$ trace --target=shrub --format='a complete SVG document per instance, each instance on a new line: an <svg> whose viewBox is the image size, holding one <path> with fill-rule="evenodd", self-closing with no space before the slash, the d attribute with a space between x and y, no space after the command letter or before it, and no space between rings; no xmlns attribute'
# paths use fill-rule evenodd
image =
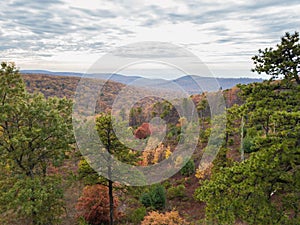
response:
<svg viewBox="0 0 300 225"><path fill-rule="evenodd" d="M160 213L153 211L154 212L150 212L149 215L146 216L142 222L141 225L178 225L187 225L190 223L187 223L184 219L180 217L179 213L177 211L173 211L164 213Z"/></svg>
<svg viewBox="0 0 300 225"><path fill-rule="evenodd" d="M180 198L185 197L185 186L182 184L177 186L171 187L167 190L167 195L169 199Z"/></svg>
<svg viewBox="0 0 300 225"><path fill-rule="evenodd" d="M211 176L212 172L213 164L209 164L205 163L206 164L202 164L201 167L199 167L196 171L196 175L195 173L196 178L200 179L202 180L207 179Z"/></svg>
<svg viewBox="0 0 300 225"><path fill-rule="evenodd" d="M78 199L78 204L77 202L76 208L78 212L78 216L84 218L85 221L92 225L96 225L107 224L109 221L109 210L110 212L109 203L108 188L102 185L96 184L98 185L87 186L83 189L83 193L81 197ZM114 201L114 219L118 219L117 207L118 205L118 200L115 196Z"/></svg>
<svg viewBox="0 0 300 225"><path fill-rule="evenodd" d="M146 207L149 207L155 209L162 209L165 207L166 201L166 194L165 189L162 185L158 184L159 185L155 185L150 188L149 192L143 193L140 199L141 203Z"/></svg>
<svg viewBox="0 0 300 225"><path fill-rule="evenodd" d="M195 171L195 165L193 160L191 159L189 159L185 165L180 171L181 175L185 176L189 176L193 174Z"/></svg>
<svg viewBox="0 0 300 225"><path fill-rule="evenodd" d="M172 186L169 180L165 180L167 181L164 181L162 185L166 188L164 189L167 189L171 187Z"/></svg>
<svg viewBox="0 0 300 225"><path fill-rule="evenodd" d="M128 222L135 224L140 224L140 223L146 215L147 214L146 209L145 207L140 207L136 209L129 212L127 218Z"/></svg>
<svg viewBox="0 0 300 225"><path fill-rule="evenodd" d="M145 192L147 193L143 193L140 198L141 203L146 207L151 207L152 205L151 197L149 192Z"/></svg>

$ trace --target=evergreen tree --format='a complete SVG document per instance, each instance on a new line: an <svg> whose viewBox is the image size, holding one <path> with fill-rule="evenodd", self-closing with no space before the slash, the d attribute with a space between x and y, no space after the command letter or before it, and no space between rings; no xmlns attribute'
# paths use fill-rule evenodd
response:
<svg viewBox="0 0 300 225"><path fill-rule="evenodd" d="M265 73L273 78L277 78L283 76L286 80L290 81L294 78L299 86L300 80L299 76L300 70L300 52L299 33L295 32L294 34L286 33L281 39L281 43L277 44L276 48L267 48L264 50L259 49L259 54L253 57L255 68L252 70L261 73Z"/></svg>
<svg viewBox="0 0 300 225"><path fill-rule="evenodd" d="M107 172L108 176L108 180L102 176L99 176L97 172L93 170L85 160L81 161L79 171L81 178L83 178L86 184L90 185L95 184L101 184L107 186L109 190L110 218L110 224L113 224L114 218L113 219L114 211L113 182L112 178L112 174L121 174L125 176L126 171L119 171L117 165L112 164L112 157L124 163L133 164L137 163L139 154L129 148L119 141L117 136L114 131L113 126L114 121L111 115L105 114L100 114L96 120L96 129L101 142L103 146L105 151L109 152L109 156L104 159L107 163L107 168L102 169Z"/></svg>
<svg viewBox="0 0 300 225"><path fill-rule="evenodd" d="M300 218L300 194L299 190L300 184L300 106L300 86L296 84L295 72L292 66L284 68L290 72L284 71L283 66L286 61L286 55L282 54L280 59L279 50L274 52L267 50L263 53L265 58L254 57L257 71L264 72L268 71L270 75L283 74L283 80L279 82L269 81L241 86L244 103L239 109L245 121L245 132L241 135L252 139L251 150L256 149L243 162L236 162L226 167L220 167L218 171L214 171L211 180L202 182L200 187L196 190L195 195L197 199L206 203L206 218L209 223L216 224L234 224L238 221L242 221L248 224L299 224ZM300 52L296 51L298 45L296 45L298 34L292 36L288 35L282 40L282 44L278 45L278 49L282 50L283 44L292 48L291 52L296 54L293 59L299 58Z"/></svg>

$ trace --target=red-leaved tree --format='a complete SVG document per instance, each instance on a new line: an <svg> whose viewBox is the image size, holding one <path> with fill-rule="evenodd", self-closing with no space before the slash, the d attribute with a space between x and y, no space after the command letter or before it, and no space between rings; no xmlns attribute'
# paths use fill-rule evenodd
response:
<svg viewBox="0 0 300 225"><path fill-rule="evenodd" d="M110 218L110 208L108 191L108 187L98 184L90 186L86 186L83 190L82 196L78 200L76 207L79 217L83 217L88 223L94 225L109 224ZM118 203L118 199L114 197L114 217L116 220L119 216L117 211Z"/></svg>

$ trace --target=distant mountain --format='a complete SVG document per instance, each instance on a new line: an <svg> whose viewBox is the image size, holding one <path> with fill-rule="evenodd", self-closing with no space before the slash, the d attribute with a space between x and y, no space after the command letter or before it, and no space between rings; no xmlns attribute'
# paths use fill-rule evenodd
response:
<svg viewBox="0 0 300 225"><path fill-rule="evenodd" d="M93 74L91 75L97 78L108 80L108 79L112 81L118 82L124 84L129 84L133 82L138 79L142 78L138 76L126 76L118 74Z"/></svg>
<svg viewBox="0 0 300 225"><path fill-rule="evenodd" d="M69 72L54 72L46 70L21 70L20 72L23 74L40 74L47 75L62 76L66 76L79 77L83 76L83 73Z"/></svg>
<svg viewBox="0 0 300 225"><path fill-rule="evenodd" d="M179 78L173 81L175 82L185 90L189 92L191 94L195 94L199 93L199 89L203 91L216 91L222 89L224 90L229 89L237 85L238 84L247 84L257 82L263 82L263 79L243 78L224 78L204 77L191 75L187 75Z"/></svg>
<svg viewBox="0 0 300 225"><path fill-rule="evenodd" d="M118 83L140 87L144 87L160 89L177 90L182 89L190 94L197 94L201 93L205 91L216 91L222 89L229 89L239 84L247 84L255 82L262 82L264 79L242 78L223 78L205 77L193 75L187 75L173 80L155 79L151 79L145 78L138 76L127 76L119 74L107 74L103 73L97 74L89 74L70 72L55 72L44 70L21 70L20 72L23 74L43 74L56 76L79 77L83 77L94 78L113 81Z"/></svg>
<svg viewBox="0 0 300 225"><path fill-rule="evenodd" d="M55 72L44 70L21 70L20 72L23 74L40 74L58 76L64 76L81 77L96 78L106 80L110 79L109 80L117 82L124 84L126 84L130 83L135 80L140 78L142 77L134 76L126 76L118 74L108 74L104 73L94 74L78 73L74 72Z"/></svg>

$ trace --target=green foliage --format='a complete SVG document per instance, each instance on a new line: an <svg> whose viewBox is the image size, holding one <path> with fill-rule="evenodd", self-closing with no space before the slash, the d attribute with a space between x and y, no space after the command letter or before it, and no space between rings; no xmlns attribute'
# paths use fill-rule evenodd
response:
<svg viewBox="0 0 300 225"><path fill-rule="evenodd" d="M59 216L64 212L63 208L64 204L63 199L63 192L61 188L60 181L59 177L55 176L49 176L42 178L38 177L33 179L29 177L25 176L20 176L17 178L8 178L5 180L1 180L0 185L2 193L1 192L0 199L1 204L0 208L0 212L7 212L10 210L14 210L17 215L19 219L25 219L28 223L33 224L37 224L41 225L48 224L55 224L60 222Z"/></svg>
<svg viewBox="0 0 300 225"><path fill-rule="evenodd" d="M185 191L186 188L185 187L183 184L179 184L181 185L171 187L168 189L167 190L167 195L168 199L181 198L185 197L186 196Z"/></svg>
<svg viewBox="0 0 300 225"><path fill-rule="evenodd" d="M171 140L172 139L177 139L179 136L181 132L181 128L176 126L172 124L169 125L168 123L168 132L166 136L167 138Z"/></svg>
<svg viewBox="0 0 300 225"><path fill-rule="evenodd" d="M140 198L141 203L146 207L148 207L154 209L160 209L160 210L165 208L166 200L166 193L165 189L162 185L158 184L157 185L153 185L148 192L142 194L142 195Z"/></svg>
<svg viewBox="0 0 300 225"><path fill-rule="evenodd" d="M260 84L254 84L242 87L245 104L240 107L244 115L247 134L244 140L244 150L248 152L252 152L248 159L240 163L236 162L231 166L222 166L218 170L214 170L211 180L203 182L200 187L196 190L195 195L197 199L206 203L206 219L208 223L217 224L233 224L238 221L242 221L248 224L295 224L300 219L298 212L300 208L299 182L300 172L299 168L300 164L300 122L299 87L291 85L282 84L282 86L267 82ZM284 91L280 89L284 87Z"/></svg>
<svg viewBox="0 0 300 225"><path fill-rule="evenodd" d="M289 82L294 78L299 85L300 83L299 75L300 69L300 52L299 33L295 32L294 34L286 33L281 39L281 43L277 44L276 48L267 48L264 50L259 49L259 54L252 58L256 67L252 70L260 73L265 73L273 78L279 77L283 75L284 79Z"/></svg>
<svg viewBox="0 0 300 225"><path fill-rule="evenodd" d="M216 155L216 157L213 162L213 166L212 170L215 174L215 172L219 172L220 170L228 165L227 153L228 149L223 147L219 150L217 157Z"/></svg>
<svg viewBox="0 0 300 225"><path fill-rule="evenodd" d="M299 156L300 150L299 146L295 148L295 141L288 140L285 138L281 139L274 138L262 141L260 151L253 153L248 160L243 163L236 163L231 167L223 168L219 173L215 173L210 181L205 181L196 191L196 198L207 203L206 212L207 220L213 223L220 224L232 224L240 219L250 224L293 224L290 222L299 220L299 215L294 214L299 208L299 189L300 185L299 180L300 173L298 168L300 160Z"/></svg>
<svg viewBox="0 0 300 225"><path fill-rule="evenodd" d="M103 164L100 171L107 175L106 177L99 176L93 169L90 165L96 164L97 168L99 168L98 162L93 162L94 159L92 155L89 156L89 163L85 160L81 160L79 167L79 177L83 180L85 184L93 185L94 184L102 184L109 187L109 205L110 223L113 223L113 219L116 218L116 214L114 212L115 205L114 201L113 192L114 190L112 178L114 176L119 178L117 179L123 179L124 182L126 182L128 176L132 175L127 172L120 169L112 160L112 156L116 159L125 163L131 164L135 164L139 160L138 157L139 154L129 148L122 143L120 141L114 131L113 126L115 122L111 115L102 113L96 119L96 126L95 128L98 134L100 140L103 146L103 148L96 152L97 156L96 158L99 157L99 154L103 154L103 159L107 160L106 161L104 166ZM90 124L87 122L87 127ZM95 152L90 153L95 155ZM119 188L123 188L120 185Z"/></svg>
<svg viewBox="0 0 300 225"><path fill-rule="evenodd" d="M83 217L82 217L81 216L78 220L78 224L81 225L91 225L87 222L86 221Z"/></svg>
<svg viewBox="0 0 300 225"><path fill-rule="evenodd" d="M239 106L235 104L230 108L227 109L226 118L227 122L226 120L225 137L225 147L229 146L233 144L233 139L230 139L230 137L232 137L236 136L239 130L239 125L238 121L240 120L241 116L241 110Z"/></svg>
<svg viewBox="0 0 300 225"><path fill-rule="evenodd" d="M122 143L121 143L119 139L115 133L113 128L113 124L116 125L114 120L110 115L106 114L100 114L100 115L96 120L96 129L98 133L101 142L107 151L120 161L130 164L134 164L139 160L138 157L138 153L137 153L133 151Z"/></svg>
<svg viewBox="0 0 300 225"><path fill-rule="evenodd" d="M149 192L145 192L147 193L143 193L140 198L141 203L146 207L151 207L152 205L151 194L150 196Z"/></svg>
<svg viewBox="0 0 300 225"><path fill-rule="evenodd" d="M2 63L0 73L0 171L5 171L1 180L3 183L0 187L0 195L2 199L0 202L1 211L14 213L20 218L26 218L30 220L32 224L46 224L50 221L56 221L61 214L62 206L61 201L62 193L59 187L59 180L57 176L49 176L49 170L50 166L60 166L65 158L65 152L70 149L70 144L73 142L71 118L72 103L70 100L54 98L45 99L44 96L37 94L30 94L25 90L25 86L18 71L13 63ZM12 194L14 189L15 199L11 199Z"/></svg>
<svg viewBox="0 0 300 225"><path fill-rule="evenodd" d="M135 225L136 225L140 224L142 220L143 220L147 213L147 211L145 207L140 207L138 208L133 210L129 212L128 211L127 221L134 224Z"/></svg>
<svg viewBox="0 0 300 225"><path fill-rule="evenodd" d="M103 184L106 184L107 186L107 181L104 177L100 176L99 175L88 163L85 159L82 159L79 163L78 173L79 177L79 179L83 181L85 185Z"/></svg>
<svg viewBox="0 0 300 225"><path fill-rule="evenodd" d="M153 110L151 114L153 116L160 116L160 118L166 121L171 122L171 121L175 122L175 120L174 120L175 118L177 123L178 115L178 114L173 105L169 101L163 100L165 101L160 101L155 103L153 106ZM170 124L169 122L168 125Z"/></svg>
<svg viewBox="0 0 300 225"><path fill-rule="evenodd" d="M126 193L130 196L132 197L132 201L137 201L138 205L139 204L139 200L141 195L146 191L148 191L148 190L147 186L129 186L127 187L126 188ZM126 199L126 196L125 197Z"/></svg>
<svg viewBox="0 0 300 225"><path fill-rule="evenodd" d="M209 138L211 134L211 128L208 128L204 130L200 130L200 134L201 142L203 143L207 143Z"/></svg>
<svg viewBox="0 0 300 225"><path fill-rule="evenodd" d="M254 151L256 151L256 149L254 147L254 142L253 138L247 137L246 136L243 140L243 149L245 153L250 153Z"/></svg>
<svg viewBox="0 0 300 225"><path fill-rule="evenodd" d="M106 159L106 167L103 167L101 172L109 175L108 170L120 179L124 179L124 182L126 182L127 172L120 170L118 166L111 165L109 160L112 159L104 153L108 152L116 159L122 162L135 165L139 160L139 153L132 150L119 141L119 139L116 135L113 128L114 119L112 119L110 115L106 114L100 114L96 121L96 129L102 144L104 148L100 151L95 153L97 154L96 158L99 157L99 154L103 154L103 158ZM93 161L95 159L91 156L88 157L89 163L84 159L81 160L79 164L79 177L86 185L99 184L108 185L108 179L99 175L91 166L97 166L97 160ZM90 149L94 149L93 145ZM96 165L92 164L96 162Z"/></svg>
<svg viewBox="0 0 300 225"><path fill-rule="evenodd" d="M182 169L180 171L181 175L186 176L192 176L190 175L194 174L195 170L195 165L193 160L191 159L189 159Z"/></svg>
<svg viewBox="0 0 300 225"><path fill-rule="evenodd" d="M228 140L228 145L231 146L234 144L234 140L232 138Z"/></svg>
<svg viewBox="0 0 300 225"><path fill-rule="evenodd" d="M165 189L167 189L171 187L172 185L170 181L169 180L165 180L162 185L163 185Z"/></svg>
<svg viewBox="0 0 300 225"><path fill-rule="evenodd" d="M284 80L280 82L274 82L268 81L241 86L241 94L244 100L244 104L238 110L244 119L245 127L243 135L244 139L243 147L246 152L253 152L244 161L226 165L214 171L210 180L203 181L195 193L195 198L206 203L206 223L211 224L234 224L238 222L249 224L299 224L300 218L299 212L300 208L300 117L300 88L295 81L299 84L298 75L300 53L298 33L294 35L287 34L282 39L282 43L275 49L260 50L260 55L253 58L256 66L255 71L264 72L274 77L284 75Z"/></svg>

